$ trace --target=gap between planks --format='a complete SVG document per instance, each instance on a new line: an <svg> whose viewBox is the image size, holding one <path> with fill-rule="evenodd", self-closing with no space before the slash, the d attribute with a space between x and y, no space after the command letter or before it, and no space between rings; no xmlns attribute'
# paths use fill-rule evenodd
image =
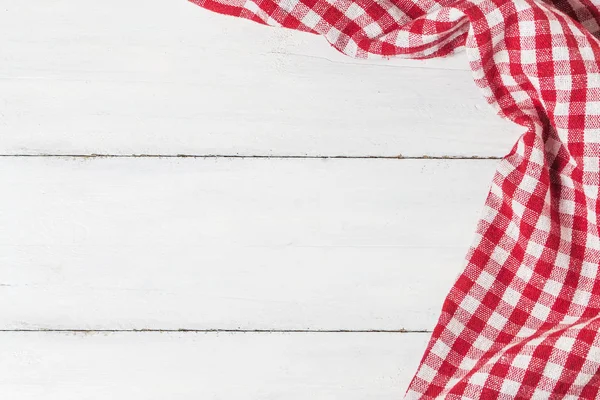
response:
<svg viewBox="0 0 600 400"><path fill-rule="evenodd" d="M116 154L0 154L1 158L36 157L77 158L218 158L261 159L377 159L400 160L499 160L503 157L489 156L430 156L426 155L420 156L405 156L401 155L393 156L323 156L297 155L239 155L217 154L168 154L164 155L158 154L126 154L122 155Z"/></svg>
<svg viewBox="0 0 600 400"><path fill-rule="evenodd" d="M146 332L151 333L155 332L158 333L301 333L299 334L310 333L312 334L317 333L325 334L336 333L347 333L351 334L358 333L391 333L395 334L399 333L404 334L431 334L432 330L406 330L402 329L398 330L307 330L294 329L290 330L255 330L241 329L237 330L233 329L145 329L55 329L0 329L0 333L14 333L41 332L64 333L142 333Z"/></svg>

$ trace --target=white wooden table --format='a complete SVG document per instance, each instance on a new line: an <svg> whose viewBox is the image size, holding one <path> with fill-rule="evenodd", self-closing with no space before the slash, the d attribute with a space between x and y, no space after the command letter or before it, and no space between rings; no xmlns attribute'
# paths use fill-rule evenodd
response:
<svg viewBox="0 0 600 400"><path fill-rule="evenodd" d="M0 11L0 216L0 394L10 400L153 399L315 399L400 399L420 359L446 293L460 271L498 158L507 152L521 132L495 116L474 85L464 57L425 61L356 61L336 53L322 38L211 14L183 0L3 0Z"/></svg>

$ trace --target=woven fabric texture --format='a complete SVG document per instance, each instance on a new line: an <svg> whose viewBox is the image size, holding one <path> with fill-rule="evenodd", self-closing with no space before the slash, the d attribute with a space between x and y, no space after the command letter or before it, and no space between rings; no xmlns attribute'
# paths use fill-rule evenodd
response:
<svg viewBox="0 0 600 400"><path fill-rule="evenodd" d="M439 0L192 0L203 8L264 23L323 35L336 49L352 57L367 58L395 56L422 58L444 56L460 50L466 51L476 84L499 115L527 129L509 153L499 162L464 270L449 293L421 363L405 397L409 399L597 399L600 386L600 242L598 225L600 160L600 21L600 5L589 0L479 0L457 1Z"/></svg>

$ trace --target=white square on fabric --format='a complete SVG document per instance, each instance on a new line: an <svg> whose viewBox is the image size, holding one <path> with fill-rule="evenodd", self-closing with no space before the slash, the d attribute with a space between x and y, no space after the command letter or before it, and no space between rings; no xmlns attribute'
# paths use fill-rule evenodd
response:
<svg viewBox="0 0 600 400"><path fill-rule="evenodd" d="M599 116L600 114L600 102L598 101L588 101L584 103L585 105L585 115L589 117L592 116Z"/></svg>
<svg viewBox="0 0 600 400"><path fill-rule="evenodd" d="M551 310L547 307L538 302L539 303L536 303L532 310L531 315L542 321L546 320Z"/></svg>
<svg viewBox="0 0 600 400"><path fill-rule="evenodd" d="M537 222L536 227L538 229L545 232L549 232L551 227L551 219L544 215L540 215Z"/></svg>
<svg viewBox="0 0 600 400"><path fill-rule="evenodd" d="M402 30L401 30L397 32L396 36L395 45L399 47L409 47L410 33Z"/></svg>
<svg viewBox="0 0 600 400"><path fill-rule="evenodd" d="M564 366L559 365L552 362L548 362L545 367L543 373L544 376L552 380L558 380L562 374Z"/></svg>
<svg viewBox="0 0 600 400"><path fill-rule="evenodd" d="M523 183L519 186L526 188L523 190L525 190L529 193L533 193L539 182L540 181L527 174L523 177L522 182Z"/></svg>
<svg viewBox="0 0 600 400"><path fill-rule="evenodd" d="M296 0L283 0L278 3L278 7L288 12L288 13L292 13L294 11L295 7L299 5L299 2Z"/></svg>
<svg viewBox="0 0 600 400"><path fill-rule="evenodd" d="M478 335L477 338L473 344L474 347L480 350L485 351L489 350L494 343L493 341L487 338L483 335Z"/></svg>
<svg viewBox="0 0 600 400"><path fill-rule="evenodd" d="M470 357L464 357L459 366L459 369L467 371L472 369L477 364L478 360L479 359L468 358Z"/></svg>
<svg viewBox="0 0 600 400"><path fill-rule="evenodd" d="M596 264L584 261L582 264L581 271L581 275L582 275L589 278L596 278L598 273L598 268L600 267Z"/></svg>
<svg viewBox="0 0 600 400"><path fill-rule="evenodd" d="M494 60L498 63L508 63L510 60L510 58L508 50L502 49L504 50L497 51L493 56Z"/></svg>
<svg viewBox="0 0 600 400"><path fill-rule="evenodd" d="M478 277L476 281L477 284L486 290L489 290L493 284L496 280L493 276L484 270L482 270Z"/></svg>
<svg viewBox="0 0 600 400"><path fill-rule="evenodd" d="M502 297L502 300L514 307L516 306L518 302L521 297L521 294L513 289L509 287L505 290L505 291Z"/></svg>
<svg viewBox="0 0 600 400"><path fill-rule="evenodd" d="M551 19L548 21L551 33L558 34L558 36L563 36L564 34L564 28L558 20L554 19ZM564 46L560 46L558 47L562 47Z"/></svg>
<svg viewBox="0 0 600 400"><path fill-rule="evenodd" d="M597 236L588 233L586 237L586 250L591 251L597 250L600 251L600 243L596 240ZM588 213L588 217L589 219L589 215Z"/></svg>
<svg viewBox="0 0 600 400"><path fill-rule="evenodd" d="M493 312L490 317L488 321L488 324L494 328L498 330L503 330L504 327L508 321L509 320L497 312Z"/></svg>
<svg viewBox="0 0 600 400"><path fill-rule="evenodd" d="M554 346L556 348L562 350L566 352L570 352L575 342L575 339L571 337L561 336L556 342Z"/></svg>
<svg viewBox="0 0 600 400"><path fill-rule="evenodd" d="M568 48L561 46L553 46L552 49L552 57L554 61L566 61L570 60L570 54L568 50Z"/></svg>
<svg viewBox="0 0 600 400"><path fill-rule="evenodd" d="M518 241L520 233L520 229L518 225L516 225L516 223L512 221L511 220L505 232L508 237L512 239L516 242Z"/></svg>
<svg viewBox="0 0 600 400"><path fill-rule="evenodd" d="M562 213L570 215L574 215L575 211L575 202L571 200L563 199L562 200L559 205L559 211Z"/></svg>
<svg viewBox="0 0 600 400"><path fill-rule="evenodd" d="M572 82L572 78L571 75L560 75L555 77L554 84L555 82L555 88L558 90L571 90L573 86Z"/></svg>
<svg viewBox="0 0 600 400"><path fill-rule="evenodd" d="M545 284L543 290L544 292L556 297L558 296L562 288L562 284L551 279L548 279Z"/></svg>
<svg viewBox="0 0 600 400"><path fill-rule="evenodd" d="M578 374L573 383L573 385L578 386L582 386L590 382L590 380L596 375L594 374L588 374L582 371L579 371Z"/></svg>
<svg viewBox="0 0 600 400"><path fill-rule="evenodd" d="M562 225L560 228L560 234L561 238L568 241L572 239L572 229L566 226Z"/></svg>
<svg viewBox="0 0 600 400"><path fill-rule="evenodd" d="M522 384L518 382L513 381L507 378L503 378L502 385L500 391L502 394L510 396L515 396L518 392Z"/></svg>
<svg viewBox="0 0 600 400"><path fill-rule="evenodd" d="M317 25L321 22L321 17L312 10L309 10L304 17L303 17L301 22L308 27L312 29L315 29Z"/></svg>
<svg viewBox="0 0 600 400"><path fill-rule="evenodd" d="M519 21L518 24L519 32L521 37L527 37L527 36L531 37L536 35L536 25L534 21Z"/></svg>
<svg viewBox="0 0 600 400"><path fill-rule="evenodd" d="M523 326L519 331L516 337L525 338L529 337L537 332L535 329L530 328L526 326Z"/></svg>
<svg viewBox="0 0 600 400"><path fill-rule="evenodd" d="M565 269L569 269L570 257L570 255L564 253L559 251L556 255L555 264L558 267Z"/></svg>
<svg viewBox="0 0 600 400"><path fill-rule="evenodd" d="M473 374L469 380L469 383L482 387L484 386L486 382L489 375L488 373L480 372L475 372L477 373Z"/></svg>
<svg viewBox="0 0 600 400"><path fill-rule="evenodd" d="M523 266L518 269L516 275L518 277L524 281L526 282L530 281L533 275L533 271L527 267Z"/></svg>
<svg viewBox="0 0 600 400"><path fill-rule="evenodd" d="M591 61L595 62L595 55L593 49L588 46L582 46L584 47L579 47L578 49L584 61ZM589 74L588 77L588 87L599 87L597 86L590 86L589 79ZM595 75L599 75L597 74L591 74L592 76Z"/></svg>
<svg viewBox="0 0 600 400"><path fill-rule="evenodd" d="M448 345L447 345L441 340L436 340L431 350L433 353L443 359L446 359L451 349Z"/></svg>
<svg viewBox="0 0 600 400"><path fill-rule="evenodd" d="M600 170L600 162L598 158L594 157L585 157L584 155L583 160L584 169L585 171L594 172L599 172Z"/></svg>
<svg viewBox="0 0 600 400"><path fill-rule="evenodd" d="M365 14L365 10L361 7L356 4L356 3L352 2L345 12L345 16L349 18L351 20L355 20L364 14Z"/></svg>
<svg viewBox="0 0 600 400"><path fill-rule="evenodd" d="M382 34L383 32L380 26L377 22L373 22L363 28L365 32L369 38L373 38L378 36Z"/></svg>
<svg viewBox="0 0 600 400"><path fill-rule="evenodd" d="M539 88L541 86L540 83L539 78L536 76L530 76L528 77L534 87Z"/></svg>
<svg viewBox="0 0 600 400"><path fill-rule="evenodd" d="M338 40L342 34L343 33L334 27L331 27L331 28L325 35L327 39L330 43L335 44Z"/></svg>
<svg viewBox="0 0 600 400"><path fill-rule="evenodd" d="M495 195L496 199L502 199L503 195L503 193L502 188L495 183L493 182L490 189L491 193ZM493 213L497 214L498 212L499 211L493 208L489 208L491 209ZM503 173L502 176L503 178L507 178L506 177ZM491 223L492 220L487 221Z"/></svg>
<svg viewBox="0 0 600 400"><path fill-rule="evenodd" d="M511 254L507 251L501 246L496 246L493 251L491 258L495 261L500 265L503 265L507 260L510 255Z"/></svg>
<svg viewBox="0 0 600 400"><path fill-rule="evenodd" d="M570 115L569 110L569 103L561 102L557 102L555 106L555 115L558 116L568 116Z"/></svg>
<svg viewBox="0 0 600 400"><path fill-rule="evenodd" d="M447 325L446 330L451 337L457 337L461 335L464 331L467 328L457 319L455 318L450 321L451 322Z"/></svg>
<svg viewBox="0 0 600 400"><path fill-rule="evenodd" d="M573 179L572 179L568 177L562 177L561 182L561 183L563 187L572 189L574 188L574 184ZM567 134L565 130L559 130L559 135L562 135L562 137L566 137ZM547 195L548 197L549 195L549 191Z"/></svg>
<svg viewBox="0 0 600 400"><path fill-rule="evenodd" d="M400 7L397 6L390 2L380 2L380 5L386 9L386 13L390 15L394 21L400 24L407 21L407 20L411 20L410 19L406 17L408 16L402 12Z"/></svg>
<svg viewBox="0 0 600 400"><path fill-rule="evenodd" d="M589 301L591 297L591 292L587 291L576 290L572 300L573 302L574 303L580 305L585 306L589 305Z"/></svg>
<svg viewBox="0 0 600 400"><path fill-rule="evenodd" d="M451 8L448 13L448 19L451 21L456 21L464 17L464 12L455 8Z"/></svg>
<svg viewBox="0 0 600 400"><path fill-rule="evenodd" d="M586 129L584 132L584 139L585 143L600 143L600 129Z"/></svg>
<svg viewBox="0 0 600 400"><path fill-rule="evenodd" d="M438 8L433 10L431 10L428 14L426 19L436 21L445 20L445 16L441 17L440 16L442 9Z"/></svg>
<svg viewBox="0 0 600 400"><path fill-rule="evenodd" d="M590 198L593 199L597 199L598 197L598 188L594 185L584 185L583 187L585 195Z"/></svg>
<svg viewBox="0 0 600 400"><path fill-rule="evenodd" d="M532 395L531 399L547 399L551 398L552 394L551 392L543 390L539 388L536 388Z"/></svg>
<svg viewBox="0 0 600 400"><path fill-rule="evenodd" d="M531 160L538 163L539 164L543 164L545 155L543 151L537 148L532 148L531 151Z"/></svg>
<svg viewBox="0 0 600 400"><path fill-rule="evenodd" d="M531 109L535 108L533 101L532 102L531 96L528 92L519 89L512 93L511 94L514 99L520 103L520 107L522 107L526 109Z"/></svg>
<svg viewBox="0 0 600 400"><path fill-rule="evenodd" d="M420 368L417 374L417 376L426 381L429 382L433 380L437 374L437 371L433 369L426 364L423 364Z"/></svg>
<svg viewBox="0 0 600 400"><path fill-rule="evenodd" d="M476 311L481 302L469 295L466 295L460 304L460 308L466 311L470 314L473 315Z"/></svg>
<svg viewBox="0 0 600 400"><path fill-rule="evenodd" d="M529 3L525 2L515 2L513 6L517 12L531 10L531 7Z"/></svg>
<svg viewBox="0 0 600 400"><path fill-rule="evenodd" d="M526 370L531 361L532 356L525 354L517 354L514 358L512 362L512 365L520 368Z"/></svg>
<svg viewBox="0 0 600 400"><path fill-rule="evenodd" d="M600 87L600 73L588 73L586 79L587 77L586 81L588 89L599 89ZM594 55L593 51L591 54Z"/></svg>
<svg viewBox="0 0 600 400"><path fill-rule="evenodd" d="M537 63L537 59L536 50L522 50L521 53L521 62L524 64L535 64Z"/></svg>
<svg viewBox="0 0 600 400"><path fill-rule="evenodd" d="M526 252L530 255L534 256L537 260L541 257L542 253L545 248L545 246L535 242L531 239L527 245Z"/></svg>
<svg viewBox="0 0 600 400"><path fill-rule="evenodd" d="M523 217L526 207L518 201L513 199L511 202L511 207L512 205L513 210L517 216L522 217Z"/></svg>
<svg viewBox="0 0 600 400"><path fill-rule="evenodd" d="M489 11L486 15L486 19L489 27L492 28L500 24L504 24L505 22L505 18L499 8L494 8L493 10Z"/></svg>

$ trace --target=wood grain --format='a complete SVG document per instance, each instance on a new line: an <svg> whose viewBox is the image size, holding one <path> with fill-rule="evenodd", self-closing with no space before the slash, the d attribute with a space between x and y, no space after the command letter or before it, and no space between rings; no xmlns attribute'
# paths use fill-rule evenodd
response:
<svg viewBox="0 0 600 400"><path fill-rule="evenodd" d="M146 333L67 334L63 333L0 333L0 391L6 399L87 400L103 399L186 400L198 399L215 400L281 399L292 400L367 399L387 400L398 399L405 391L425 348L428 334L298 334Z"/></svg>
<svg viewBox="0 0 600 400"><path fill-rule="evenodd" d="M405 159L426 157L493 158L508 153L520 130L495 116L474 85L464 56L433 60L353 60L334 51L322 38L211 14L183 0L78 0L3 0L0 13L0 156L0 233L0 394L7 399L89 400L93 399L324 400L400 399L424 351L429 334L376 332L432 330L443 300L461 267L496 164L493 160ZM232 155L252 158L174 158L24 157L25 155ZM400 159L337 159L259 158L253 157L396 157ZM223 330L239 332L180 332L176 330ZM299 331L243 333L238 331Z"/></svg>
<svg viewBox="0 0 600 400"><path fill-rule="evenodd" d="M429 330L434 326L442 301L463 264L495 165L495 161L352 159L94 158L0 157L0 187L8 188L0 198L0 303L20 305L4 308L0 316L0 329L190 329Z"/></svg>
<svg viewBox="0 0 600 400"><path fill-rule="evenodd" d="M117 1L5 0L0 11L0 104L1 154L153 154L319 156L420 156L497 157L508 153L519 133L519 129L496 117L474 85L465 58L424 61L404 60L354 61L335 52L321 37L274 28L212 14L186 1L146 0Z"/></svg>

